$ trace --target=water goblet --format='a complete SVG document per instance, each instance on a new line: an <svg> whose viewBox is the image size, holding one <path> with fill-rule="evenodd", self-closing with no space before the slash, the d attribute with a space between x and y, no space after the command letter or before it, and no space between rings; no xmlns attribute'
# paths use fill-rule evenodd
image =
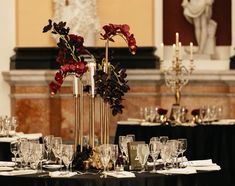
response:
<svg viewBox="0 0 235 186"><path fill-rule="evenodd" d="M168 169L167 164L167 163L171 161L171 156L172 150L170 145L168 144L170 143L165 143L167 144L162 144L161 148L160 155L163 161L163 169Z"/></svg>
<svg viewBox="0 0 235 186"><path fill-rule="evenodd" d="M180 138L182 139L178 139L179 143L179 154L181 154L181 166L183 166L183 155L184 153L187 149L187 139L185 138Z"/></svg>
<svg viewBox="0 0 235 186"><path fill-rule="evenodd" d="M159 139L160 141L163 145L167 143L168 139L169 139L168 136L160 136Z"/></svg>
<svg viewBox="0 0 235 186"><path fill-rule="evenodd" d="M140 163L142 168L140 172L140 173L145 172L145 165L147 161L149 154L149 145L147 144L138 144L137 147L137 159L138 159Z"/></svg>
<svg viewBox="0 0 235 186"><path fill-rule="evenodd" d="M45 148L46 155L47 163L50 163L51 159L51 155L50 157L52 150L52 144L54 136L52 135L48 135L44 137L43 140L43 141Z"/></svg>
<svg viewBox="0 0 235 186"><path fill-rule="evenodd" d="M151 173L156 173L156 161L160 153L161 147L161 142L158 140L152 140L151 142L150 140L149 146L150 156L152 157L153 161L153 171L152 169Z"/></svg>
<svg viewBox="0 0 235 186"><path fill-rule="evenodd" d="M104 169L103 173L105 178L107 177L106 171L109 169L107 169L111 156L111 148L109 144L102 144L104 145L100 145L99 148L99 154L101 162L104 168Z"/></svg>
<svg viewBox="0 0 235 186"><path fill-rule="evenodd" d="M52 143L52 150L55 156L58 160L60 165L62 165L62 158L61 160L62 154L62 138L60 137L54 137Z"/></svg>
<svg viewBox="0 0 235 186"><path fill-rule="evenodd" d="M63 162L66 167L66 172L69 172L69 167L72 162L72 161L74 154L74 145L70 145L66 144L67 145L63 145L62 148L62 158Z"/></svg>
<svg viewBox="0 0 235 186"><path fill-rule="evenodd" d="M113 162L113 167L115 171L116 169L116 163L118 156L119 152L118 154L118 145L112 144L110 145L111 149L111 158L110 158Z"/></svg>
<svg viewBox="0 0 235 186"><path fill-rule="evenodd" d="M16 157L19 151L19 145L18 141L15 141L10 143L10 148L11 152L14 156L15 167L14 168L16 169L17 162L16 161Z"/></svg>
<svg viewBox="0 0 235 186"><path fill-rule="evenodd" d="M21 155L22 153L22 158L25 164L25 169L26 169L30 168L28 166L30 159L30 142L28 141L22 141L20 145Z"/></svg>

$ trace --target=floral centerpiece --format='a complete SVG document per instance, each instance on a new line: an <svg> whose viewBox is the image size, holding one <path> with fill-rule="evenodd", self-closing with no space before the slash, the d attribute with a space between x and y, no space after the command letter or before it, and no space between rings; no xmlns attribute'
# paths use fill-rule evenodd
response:
<svg viewBox="0 0 235 186"><path fill-rule="evenodd" d="M63 84L64 80L67 76L72 74L82 79L83 74L87 72L88 68L83 56L88 55L92 56L92 54L83 46L84 40L82 36L75 35L73 34L69 34L69 27L66 27L66 22L53 23L52 20L48 20L49 24L43 28L43 32L51 31L52 34L59 34L59 42L56 44L59 48L59 52L57 57L56 62L60 64L60 69L55 75L55 79L50 84L51 94L56 94ZM118 113L122 113L122 109L124 108L122 104L123 96L129 89L126 78L127 77L126 70L118 66L109 65L109 72L104 68L107 68L108 60L107 54L101 62L97 62L97 69L95 74L96 94L100 95L104 100L104 101L109 103L112 110L112 114L115 115ZM128 25L124 24L123 25L117 24L111 24L103 26L105 32L101 34L101 39L106 41L106 50L108 50L108 46L107 44L109 41L114 42L113 37L117 35L121 36L127 43L130 51L133 54L135 54L137 49L136 42L134 35L129 32L130 29Z"/></svg>
<svg viewBox="0 0 235 186"><path fill-rule="evenodd" d="M110 24L103 26L104 33L101 33L101 39L105 41L105 57L100 60L95 59L93 55L89 52L85 46L83 45L84 41L83 37L73 34L69 34L70 28L66 26L66 22L62 22L56 23L51 20L49 20L47 25L43 28L43 32L48 32L49 30L52 34L56 34L60 37L57 45L60 49L56 58L56 62L60 64L60 68L56 73L53 81L49 84L50 90L52 95L56 94L60 89L64 81L67 76L72 75L82 80L83 75L88 71L88 65L86 61L84 56L88 55L92 57L96 62L96 69L94 74L95 88L95 93L101 97L105 103L109 104L112 111L112 115L121 114L123 110L124 106L123 107L122 102L125 93L131 90L127 83L126 76L127 78L126 70L122 68L118 65L114 66L110 63L108 59L109 57L108 52L109 42L114 42L114 36L121 36L126 42L131 53L131 54L135 54L137 49L136 42L134 35L129 32L130 28L127 24ZM90 146L82 151L77 150L74 161L74 164L77 169L84 169L84 162L90 162L92 167L100 168L100 162L97 161L97 156L96 149L92 149ZM86 90L90 92L91 87L88 87ZM78 146L77 149L81 149Z"/></svg>

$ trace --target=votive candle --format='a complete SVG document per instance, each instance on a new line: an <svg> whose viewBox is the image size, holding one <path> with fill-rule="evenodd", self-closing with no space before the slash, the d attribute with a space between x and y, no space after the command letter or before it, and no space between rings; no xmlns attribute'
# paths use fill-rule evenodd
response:
<svg viewBox="0 0 235 186"><path fill-rule="evenodd" d="M193 60L193 44L194 43L190 42L190 60Z"/></svg>

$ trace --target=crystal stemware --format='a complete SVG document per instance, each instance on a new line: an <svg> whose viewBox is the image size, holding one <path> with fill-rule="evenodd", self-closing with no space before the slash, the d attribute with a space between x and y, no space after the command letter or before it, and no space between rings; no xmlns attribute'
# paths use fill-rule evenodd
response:
<svg viewBox="0 0 235 186"><path fill-rule="evenodd" d="M69 172L69 166L71 163L73 158L74 152L74 145L70 145L66 144L67 145L63 145L62 148L62 158L63 162L66 167L66 171Z"/></svg>
<svg viewBox="0 0 235 186"><path fill-rule="evenodd" d="M118 154L118 145L112 144L110 145L111 149L111 158L110 158L113 162L113 167L115 171L116 168L116 163L118 156L119 152Z"/></svg>
<svg viewBox="0 0 235 186"><path fill-rule="evenodd" d="M107 171L108 164L110 160L111 156L111 148L109 144L102 144L104 145L100 145L99 148L99 154L101 162L104 168L104 169L103 173L105 178L107 177L106 171Z"/></svg>
<svg viewBox="0 0 235 186"><path fill-rule="evenodd" d="M187 139L185 138L180 138L182 139L178 139L179 143L179 154L181 154L181 166L183 166L183 155L184 153L187 149Z"/></svg>
<svg viewBox="0 0 235 186"><path fill-rule="evenodd" d="M15 141L10 143L10 148L11 152L14 156L15 168L16 169L17 162L16 161L16 157L19 151L19 145L18 141Z"/></svg>
<svg viewBox="0 0 235 186"><path fill-rule="evenodd" d="M43 140L43 141L45 148L46 155L47 163L50 163L51 159L51 155L50 157L52 150L52 144L54 136L52 135L48 135L44 137Z"/></svg>
<svg viewBox="0 0 235 186"><path fill-rule="evenodd" d="M160 153L161 147L161 142L158 140L152 140L151 142L150 140L149 147L150 154L153 160L153 170L150 172L155 173L156 173L156 161Z"/></svg>
<svg viewBox="0 0 235 186"><path fill-rule="evenodd" d="M149 145L147 144L138 144L137 147L137 159L138 159L140 163L142 168L140 172L141 173L145 171L145 165L147 161L149 154Z"/></svg>

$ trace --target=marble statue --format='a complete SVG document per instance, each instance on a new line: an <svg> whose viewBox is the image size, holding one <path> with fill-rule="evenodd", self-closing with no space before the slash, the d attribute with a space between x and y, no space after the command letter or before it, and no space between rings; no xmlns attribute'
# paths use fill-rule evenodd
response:
<svg viewBox="0 0 235 186"><path fill-rule="evenodd" d="M215 0L183 0L182 4L181 4L184 9L183 13L185 17L190 23L194 25L195 34L196 40L198 44L198 48L197 53L199 54L203 54L210 55L214 54L215 46L215 36L217 27L217 23L213 20L211 19L212 15L212 5L214 1Z"/></svg>
<svg viewBox="0 0 235 186"><path fill-rule="evenodd" d="M96 35L99 31L100 28L99 23L98 17L96 13L96 0L53 0L54 9L53 20L54 22L65 21L70 28L70 33L73 34L77 34L83 37L84 39L84 45L87 46L93 46L95 45L95 41Z"/></svg>

